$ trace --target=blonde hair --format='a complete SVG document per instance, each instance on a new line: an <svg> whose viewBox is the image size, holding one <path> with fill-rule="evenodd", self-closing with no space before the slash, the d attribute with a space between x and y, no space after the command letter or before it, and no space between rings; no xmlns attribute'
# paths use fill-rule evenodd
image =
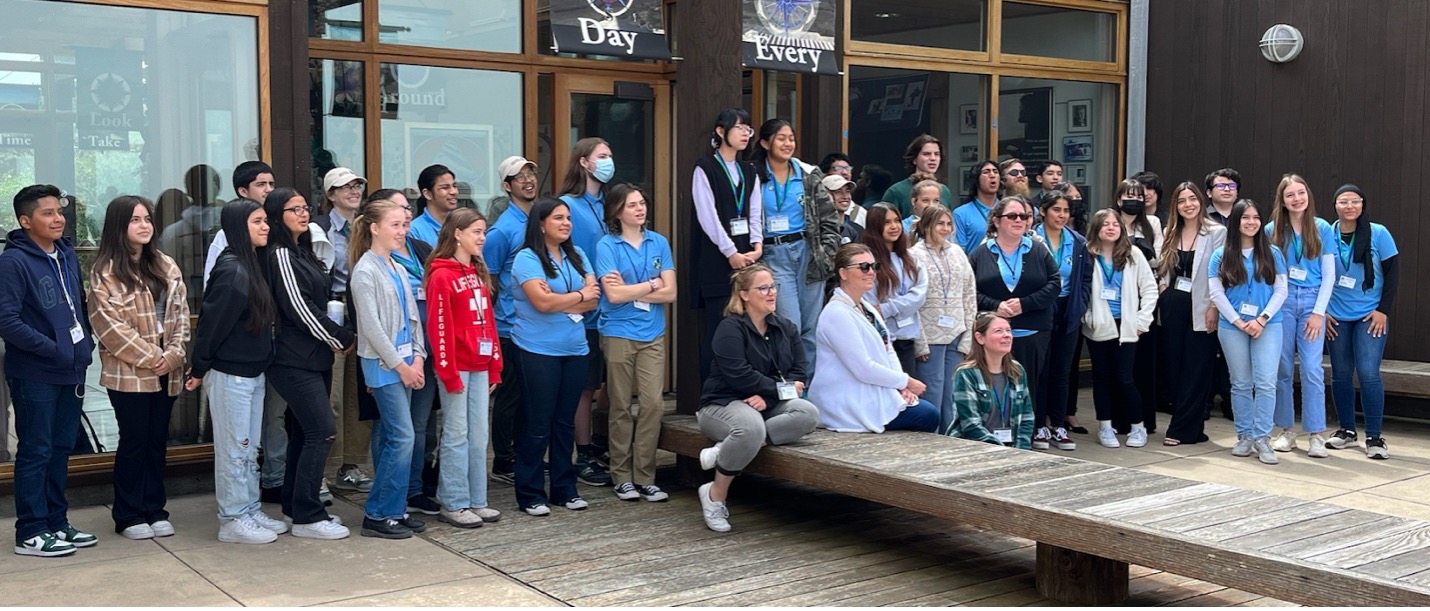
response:
<svg viewBox="0 0 1430 611"><path fill-rule="evenodd" d="M390 212L397 211L401 212L408 209L390 200L384 199L378 199L367 203L360 207L357 214L352 222L353 226L351 231L347 254L349 269L355 268L357 261L372 247L372 228L382 222Z"/></svg>
<svg viewBox="0 0 1430 611"><path fill-rule="evenodd" d="M760 272L768 273L773 277L771 270L763 264L756 263L732 272L730 276L731 282L731 295L723 312L724 316L741 315L747 314L744 301L740 298L740 291L752 290L755 276Z"/></svg>

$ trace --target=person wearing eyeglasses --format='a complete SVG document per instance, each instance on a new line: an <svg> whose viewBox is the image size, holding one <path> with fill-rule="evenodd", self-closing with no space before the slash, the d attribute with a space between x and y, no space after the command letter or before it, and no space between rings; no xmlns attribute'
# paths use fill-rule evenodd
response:
<svg viewBox="0 0 1430 611"><path fill-rule="evenodd" d="M977 288L979 310L995 312L1009 320L1013 330L1012 354L1025 372L1033 400L1037 401L1048 359L1061 282L1057 264L1043 241L1027 235L1032 216L1030 204L1023 197L1011 196L1003 199L991 210L985 241L971 252L969 257Z"/></svg>
<svg viewBox="0 0 1430 611"><path fill-rule="evenodd" d="M1204 180L1205 193L1208 203L1208 216L1228 229L1229 235L1236 230L1227 224L1233 207L1239 198L1239 194L1242 189L1240 173L1231 168L1223 168L1209 173ZM1225 418L1234 419L1231 407L1230 380L1227 373L1229 371L1220 343L1216 347L1213 384L1214 394L1222 399L1222 411ZM1209 399L1207 410L1208 415L1212 407Z"/></svg>
<svg viewBox="0 0 1430 611"><path fill-rule="evenodd" d="M955 372L952 383L954 402L958 409L958 417L953 425L942 430L945 435L1030 450L1035 420L1030 390L1024 368L1012 357L1013 335L1009 320L992 312L980 312L970 330L973 340L969 354Z"/></svg>
<svg viewBox="0 0 1430 611"><path fill-rule="evenodd" d="M852 164L849 157L845 154L841 152L833 152L828 154L823 158L818 166L825 176L838 175L844 178L844 180L852 183L854 179Z"/></svg>
<svg viewBox="0 0 1430 611"><path fill-rule="evenodd" d="M771 271L760 263L741 268L731 275L730 296L713 337L714 363L704 381L697 419L701 431L716 444L701 451L698 459L703 470L715 469L714 480L697 488L704 522L713 531L726 532L731 529L726 501L730 485L766 443L777 446L791 443L813 431L819 423L819 410L810 400L800 399L809 383L802 340L794 323L775 314L778 289Z"/></svg>
<svg viewBox="0 0 1430 611"><path fill-rule="evenodd" d="M920 397L927 390L925 384L903 369L894 348L891 332L879 308L864 299L874 291L880 266L869 247L862 243L843 246L836 254L835 262L840 284L821 314L817 335L820 367L811 386L810 400L820 407L820 425L832 431L881 433L886 430L936 431L940 420L939 407Z"/></svg>
<svg viewBox="0 0 1430 611"><path fill-rule="evenodd" d="M1029 176L1025 166L1018 158L1010 158L1000 163L999 167L1001 178L1002 193L1004 197L1017 195L1026 199L1030 197Z"/></svg>
<svg viewBox="0 0 1430 611"><path fill-rule="evenodd" d="M887 330L903 371L910 376L915 375L915 341L921 336L920 310L927 297L928 278L909 251L909 242L904 232L898 211L890 204L879 204L870 209L867 216L869 223L863 242L879 265L876 276L877 280L871 299L878 307L887 324Z"/></svg>
<svg viewBox="0 0 1430 611"><path fill-rule="evenodd" d="M524 375L520 358L513 358L518 352L511 335L515 317L514 294L519 288L514 279L513 270L516 254L523 248L529 215L538 194L538 165L515 154L504 159L498 167L503 189L510 197L510 205L492 220L482 251L482 258L490 267L495 286L494 311L501 354L507 355L501 376L503 381L492 395L491 432L493 459L490 479L510 485L515 485L514 463L516 459L515 440L516 420L523 404Z"/></svg>
<svg viewBox="0 0 1430 611"><path fill-rule="evenodd" d="M326 312L329 293L327 270L311 248L312 237L308 230L312 209L294 189L284 187L273 190L263 203L271 231L266 256L267 276L277 310L275 356L267 371L266 379L286 404L287 439L286 466L281 495L282 513L291 520L294 536L332 540L349 537L349 530L326 512L320 496L325 464L336 433L336 423L328 404L335 353L350 354L356 340L354 332L328 317Z"/></svg>

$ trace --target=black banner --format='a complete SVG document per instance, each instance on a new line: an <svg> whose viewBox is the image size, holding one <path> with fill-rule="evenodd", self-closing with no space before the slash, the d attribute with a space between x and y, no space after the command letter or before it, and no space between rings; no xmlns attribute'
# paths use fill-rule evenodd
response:
<svg viewBox="0 0 1430 611"><path fill-rule="evenodd" d="M834 0L743 0L743 62L746 67L785 71L837 75L839 63L834 50L835 12L838 2Z"/></svg>
<svg viewBox="0 0 1430 611"><path fill-rule="evenodd" d="M560 53L590 54L637 59L655 59L668 60L672 58L665 34L662 0L550 0L550 17L553 49Z"/></svg>

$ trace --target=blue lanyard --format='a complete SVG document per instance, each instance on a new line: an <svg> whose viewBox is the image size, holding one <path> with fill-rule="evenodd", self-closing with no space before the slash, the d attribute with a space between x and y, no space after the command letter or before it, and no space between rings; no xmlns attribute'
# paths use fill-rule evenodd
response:
<svg viewBox="0 0 1430 611"><path fill-rule="evenodd" d="M732 175L723 158L717 153L713 156L717 159L717 164L722 170L726 176L735 197L736 215L739 217L744 215L745 191L746 186L743 184L743 180L737 181L736 177Z"/></svg>
<svg viewBox="0 0 1430 611"><path fill-rule="evenodd" d="M994 241L993 248L998 254L1002 263L1008 268L1015 284L1020 280L1022 268L1023 260L1021 248L1016 249L1013 257L1011 261L1003 252L1001 248ZM1018 264L1015 267L1014 263Z"/></svg>
<svg viewBox="0 0 1430 611"><path fill-rule="evenodd" d="M597 225L603 235L606 233L606 225L603 221L603 215L600 213L601 201L594 198L588 193L583 192L580 197L588 206L592 213Z"/></svg>
<svg viewBox="0 0 1430 611"><path fill-rule="evenodd" d="M628 249L629 244L623 238L618 251L622 253L623 258L635 271L637 283L642 283L649 282L651 278L651 269L646 267L645 264L648 260L646 256L646 246L648 242L643 239L639 248L640 256L638 264L630 259ZM642 277L642 270L646 271Z"/></svg>
<svg viewBox="0 0 1430 611"><path fill-rule="evenodd" d="M793 163L789 163L790 167L790 173L783 185L780 185L774 175L773 170L767 160L766 165L771 178L772 183L770 187L775 196L775 212L779 213L783 211L784 205L788 198L790 184L797 176ZM777 186L781 188L776 189Z"/></svg>
<svg viewBox="0 0 1430 611"><path fill-rule="evenodd" d="M1001 393L997 391L996 387L990 389L995 399L995 404L998 411L999 417L998 423L1011 425L1007 420L1008 406L1011 401L1011 388L1013 381L1011 377L1004 374L1006 379L1003 389ZM991 374L990 377L990 387L994 387Z"/></svg>
<svg viewBox="0 0 1430 611"><path fill-rule="evenodd" d="M984 221L988 221L989 217L991 213L991 207L984 207L979 200L976 199L972 201L975 205L977 210L981 215Z"/></svg>
<svg viewBox="0 0 1430 611"><path fill-rule="evenodd" d="M930 246L929 251L933 266L942 280L942 287L943 299L945 303L948 301L948 296L950 292L951 282L951 266L947 273L946 273L940 260L943 253L935 252ZM953 247L945 242L944 249L945 251Z"/></svg>
<svg viewBox="0 0 1430 611"><path fill-rule="evenodd" d="M1110 286L1115 275L1115 271L1111 263L1099 254L1097 258L1103 274L1104 280L1104 289Z"/></svg>
<svg viewBox="0 0 1430 611"><path fill-rule="evenodd" d="M394 283L394 287L397 295L397 299L401 305L403 313L402 328L410 337L409 322L409 311L404 291L405 285L398 272L390 266L387 266L389 275Z"/></svg>

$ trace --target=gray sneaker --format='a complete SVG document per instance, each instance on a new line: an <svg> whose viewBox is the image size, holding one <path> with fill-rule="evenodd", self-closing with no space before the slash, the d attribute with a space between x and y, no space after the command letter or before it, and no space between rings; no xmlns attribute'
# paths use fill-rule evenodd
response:
<svg viewBox="0 0 1430 611"><path fill-rule="evenodd" d="M466 508L450 511L445 508L439 511L438 519L459 528L478 528L482 526L484 521L474 512Z"/></svg>
<svg viewBox="0 0 1430 611"><path fill-rule="evenodd" d="M354 465L345 465L339 469L336 481L332 482L333 487L346 490L352 490L360 492L370 492L373 485L373 481L361 468Z"/></svg>
<svg viewBox="0 0 1430 611"><path fill-rule="evenodd" d="M1239 435L1238 439L1231 452L1233 456L1240 457L1246 457L1251 455L1253 450L1253 441L1249 436Z"/></svg>
<svg viewBox="0 0 1430 611"><path fill-rule="evenodd" d="M1383 460L1388 459L1390 456L1387 445L1382 437L1368 437L1365 444L1367 456L1372 459Z"/></svg>
<svg viewBox="0 0 1430 611"><path fill-rule="evenodd" d="M1309 448L1307 452L1308 457L1315 458L1324 458L1328 457L1327 442L1319 433L1310 436L1309 444Z"/></svg>
<svg viewBox="0 0 1430 611"><path fill-rule="evenodd" d="M1271 446L1271 441L1269 437L1257 438L1253 443L1253 449L1257 455L1258 460L1264 464L1278 464L1279 460Z"/></svg>

